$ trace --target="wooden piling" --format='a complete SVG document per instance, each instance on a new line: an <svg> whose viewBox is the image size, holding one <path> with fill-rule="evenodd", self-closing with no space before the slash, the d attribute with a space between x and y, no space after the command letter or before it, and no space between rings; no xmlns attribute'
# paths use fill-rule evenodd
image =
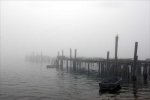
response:
<svg viewBox="0 0 150 100"><path fill-rule="evenodd" d="M59 67L59 55L60 57L59 52L58 50L57 59L57 64Z"/></svg>
<svg viewBox="0 0 150 100"><path fill-rule="evenodd" d="M75 60L77 56L77 50L75 48Z"/></svg>
<svg viewBox="0 0 150 100"><path fill-rule="evenodd" d="M118 34L115 39L115 58L116 66L117 68L117 64L118 56L117 57L118 50Z"/></svg>
<svg viewBox="0 0 150 100"><path fill-rule="evenodd" d="M101 62L101 76L104 76L104 63Z"/></svg>
<svg viewBox="0 0 150 100"><path fill-rule="evenodd" d="M70 47L70 59L72 59L72 51Z"/></svg>
<svg viewBox="0 0 150 100"><path fill-rule="evenodd" d="M107 51L107 62L109 59L109 51Z"/></svg>
<svg viewBox="0 0 150 100"><path fill-rule="evenodd" d="M89 62L88 64L88 76L90 71L89 70L90 70L89 67Z"/></svg>
<svg viewBox="0 0 150 100"><path fill-rule="evenodd" d="M77 50L75 48L75 57L73 61L73 69L76 70L76 62Z"/></svg>
<svg viewBox="0 0 150 100"><path fill-rule="evenodd" d="M134 56L133 69L133 81L136 81L136 69L138 56L137 55L138 43L139 42L135 42L135 45Z"/></svg>
<svg viewBox="0 0 150 100"><path fill-rule="evenodd" d="M70 68L72 64L72 49L70 47L70 61L69 59L70 63Z"/></svg>
<svg viewBox="0 0 150 100"><path fill-rule="evenodd" d="M143 77L146 82L148 74L147 71L147 63L144 64L143 73Z"/></svg>
<svg viewBox="0 0 150 100"><path fill-rule="evenodd" d="M100 77L100 63L101 65L100 61L98 64L99 69L98 67L98 73Z"/></svg>
<svg viewBox="0 0 150 100"><path fill-rule="evenodd" d="M64 53L63 55L63 51L62 49L62 53L61 62L61 67L63 67L63 59Z"/></svg>
<svg viewBox="0 0 150 100"><path fill-rule="evenodd" d="M68 71L68 60L66 60L66 65Z"/></svg>
<svg viewBox="0 0 150 100"><path fill-rule="evenodd" d="M106 65L107 69L106 67L107 73L109 73L109 51L107 51L107 67Z"/></svg>

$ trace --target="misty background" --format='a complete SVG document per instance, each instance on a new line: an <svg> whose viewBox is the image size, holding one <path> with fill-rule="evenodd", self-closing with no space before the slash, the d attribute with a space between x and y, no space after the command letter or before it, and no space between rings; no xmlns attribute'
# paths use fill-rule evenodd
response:
<svg viewBox="0 0 150 100"><path fill-rule="evenodd" d="M134 44L136 41L139 43L138 50L138 58L143 59L150 58L150 1L147 0L145 1L140 0L136 1L113 1L64 1L29 1L11 1L0 1L0 18L1 30L0 34L1 50L1 60L4 61L13 60L24 59L25 55L33 53L38 54L42 53L43 55L47 55L53 57L57 56L58 51L64 50L64 55L69 56L69 49L72 48L73 54L76 47L77 51L77 56L92 57L102 57L106 58L107 51L110 51L110 57L114 58L115 37L118 33L119 39L118 58L133 58L134 48Z"/></svg>

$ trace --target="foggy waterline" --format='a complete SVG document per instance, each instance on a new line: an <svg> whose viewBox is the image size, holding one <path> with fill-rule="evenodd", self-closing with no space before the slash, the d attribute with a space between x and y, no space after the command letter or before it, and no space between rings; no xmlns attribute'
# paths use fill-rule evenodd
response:
<svg viewBox="0 0 150 100"><path fill-rule="evenodd" d="M26 62L23 60L21 58L17 64L16 63L12 64L12 63L8 64L9 60L7 63L2 63L1 69L0 84L1 91L0 92L0 99L3 100L16 100L20 99L39 100L47 100L51 99L56 100L61 99L65 99L86 100L92 100L90 99L98 100L103 98L104 100L109 98L110 99L114 99L116 98L117 100L124 99L132 99L136 98L140 100L141 99L150 99L149 97L150 89L149 84L150 80L148 78L148 82L147 84L143 84L142 79L140 83L143 85L138 84L134 89L132 82L131 83L129 82L128 84L128 81L124 83L122 89L117 93L110 94L110 93L99 94L99 89L98 82L100 81L100 77L94 76L92 74L88 76L87 73L77 73L79 72L73 73L75 72L70 71L70 66L68 70L67 71L66 66L63 66L63 70L58 68L48 68L47 70L46 66L50 63L38 63ZM11 67L13 68L15 69L11 69ZM136 92L136 94L133 93Z"/></svg>

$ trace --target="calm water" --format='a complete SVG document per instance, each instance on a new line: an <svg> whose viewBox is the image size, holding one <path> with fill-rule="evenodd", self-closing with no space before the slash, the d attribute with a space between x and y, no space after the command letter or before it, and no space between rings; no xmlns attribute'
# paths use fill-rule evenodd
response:
<svg viewBox="0 0 150 100"><path fill-rule="evenodd" d="M0 75L0 100L143 100L150 100L150 91L149 80L147 84L142 84L142 82L136 86L132 86L134 85L129 83L124 83L122 89L116 93L99 93L98 79L94 76L90 76L82 74L76 73L67 72L66 70L63 70L52 68L47 69L45 65L47 64L36 64L24 62L24 60L19 60L21 61L10 61L8 62L6 61L1 64Z"/></svg>

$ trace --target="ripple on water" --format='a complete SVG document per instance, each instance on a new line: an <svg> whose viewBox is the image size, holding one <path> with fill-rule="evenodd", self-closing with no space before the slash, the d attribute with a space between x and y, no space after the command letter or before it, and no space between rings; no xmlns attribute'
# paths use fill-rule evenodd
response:
<svg viewBox="0 0 150 100"><path fill-rule="evenodd" d="M17 100L36 100L38 98L34 96L18 96L14 99Z"/></svg>
<svg viewBox="0 0 150 100"><path fill-rule="evenodd" d="M8 95L10 96L6 95L2 95L1 97L0 95L0 100L15 100L15 96L12 96Z"/></svg>
<svg viewBox="0 0 150 100"><path fill-rule="evenodd" d="M1 81L0 90L0 100L136 100L134 99L143 100L150 100L150 89L148 85L139 89L138 89L134 91L133 84L128 84L130 83L125 84L119 92L114 94L108 93L99 94L99 88L98 81L96 81L101 79L100 77L99 79L95 76L89 76L82 74L60 71L51 70L47 70L42 67L31 68L33 67L31 66L30 65L28 72L23 71L23 73L19 73L19 75L23 75L21 76L17 76L18 74L15 77L11 77L11 75L3 75Z"/></svg>

